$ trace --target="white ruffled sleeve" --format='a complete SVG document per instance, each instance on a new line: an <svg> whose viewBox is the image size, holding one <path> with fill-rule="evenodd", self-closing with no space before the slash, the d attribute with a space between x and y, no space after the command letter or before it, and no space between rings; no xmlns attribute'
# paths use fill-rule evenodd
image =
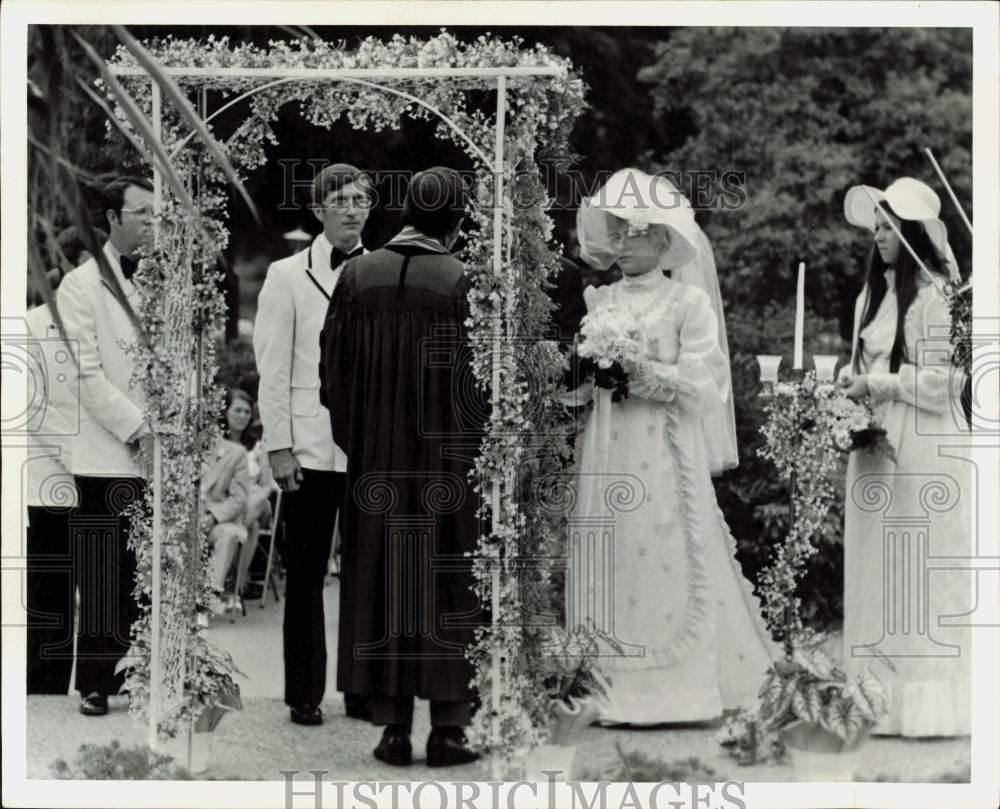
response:
<svg viewBox="0 0 1000 809"><path fill-rule="evenodd" d="M898 373L878 372L868 374L868 384L871 396L878 400L897 400L928 411L940 413L948 412L960 395L964 380L964 373L950 365L951 346L948 339L951 318L945 301L932 287L924 291L924 301L917 300L913 305L921 308L912 315L918 319L918 339L915 347L911 345L909 363L901 363Z"/></svg>
<svg viewBox="0 0 1000 809"><path fill-rule="evenodd" d="M686 411L701 413L721 405L728 394L725 358L718 343L718 330L716 317L706 294L698 288L687 286L676 311L680 324L678 340L679 350L676 363L665 363L654 360L645 360L640 364L634 384L630 382L630 394L663 402L676 401Z"/></svg>

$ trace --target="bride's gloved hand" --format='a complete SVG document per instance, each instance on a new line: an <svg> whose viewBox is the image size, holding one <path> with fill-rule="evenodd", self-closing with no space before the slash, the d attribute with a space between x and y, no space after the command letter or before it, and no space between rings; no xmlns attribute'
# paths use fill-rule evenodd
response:
<svg viewBox="0 0 1000 809"><path fill-rule="evenodd" d="M673 401L676 388L678 365L660 362L652 359L646 359L636 363L628 363L626 368L629 378L629 395L664 402Z"/></svg>

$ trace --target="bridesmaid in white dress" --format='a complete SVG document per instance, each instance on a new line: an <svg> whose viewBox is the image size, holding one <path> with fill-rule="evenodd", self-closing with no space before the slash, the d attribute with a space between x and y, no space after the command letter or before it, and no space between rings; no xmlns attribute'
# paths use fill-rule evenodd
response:
<svg viewBox="0 0 1000 809"><path fill-rule="evenodd" d="M889 712L873 733L909 736L952 736L970 733L970 650L966 614L971 606L969 572L925 569L929 556L969 557L972 553L969 516L972 493L969 461L962 459L968 431L959 401L964 375L950 366L949 313L939 285L959 277L943 223L938 218L941 202L929 187L911 178L901 178L884 191L856 185L845 198L846 220L875 234L868 260L866 284L856 302L852 360L840 373L848 396L859 399L869 395L895 449L895 463L883 453L853 452L848 463L845 514L844 652L849 672L870 666L889 691ZM887 215L934 277L925 274L902 244ZM886 211L877 210L872 197L885 203Z"/></svg>
<svg viewBox="0 0 1000 809"><path fill-rule="evenodd" d="M610 391L598 387L577 452L576 500L570 517L570 567L567 592L568 626L591 621L621 646L620 654L609 647L599 666L612 683L602 722L638 725L711 720L727 709L753 702L766 669L779 652L762 621L759 605L735 558L735 543L716 502L710 475L737 464L730 376L718 286L711 249L695 222L688 202L667 180L628 169L615 174L600 193L583 204L578 223L583 258L602 269L616 259L624 274L619 282L584 292L590 319L607 306L626 306L639 333L644 357L629 368L629 398L613 403Z"/></svg>

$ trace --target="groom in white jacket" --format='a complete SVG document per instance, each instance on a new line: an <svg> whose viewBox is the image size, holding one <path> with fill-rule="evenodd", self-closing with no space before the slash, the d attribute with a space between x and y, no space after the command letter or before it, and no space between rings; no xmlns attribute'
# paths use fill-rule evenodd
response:
<svg viewBox="0 0 1000 809"><path fill-rule="evenodd" d="M287 587L283 625L285 698L293 722L304 725L322 725L321 705L326 687L326 652L323 589L336 517L342 503L347 457L334 442L329 412L320 402L320 336L330 299L344 260L364 252L360 237L373 199L369 176L349 164L330 164L313 179L311 208L324 229L306 249L271 265L260 293L253 341L259 377L259 407L265 444L274 478L284 492L282 508L287 540ZM370 711L361 695L345 694L347 716L370 719Z"/></svg>

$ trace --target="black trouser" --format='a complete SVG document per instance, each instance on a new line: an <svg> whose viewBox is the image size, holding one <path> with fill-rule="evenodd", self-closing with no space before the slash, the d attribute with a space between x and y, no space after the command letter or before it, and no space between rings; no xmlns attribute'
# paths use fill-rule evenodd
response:
<svg viewBox="0 0 1000 809"><path fill-rule="evenodd" d="M128 545L130 522L122 513L128 505L141 497L144 485L138 477L112 477L76 476L80 499L80 506L69 518L77 585L80 591L80 609L77 642L76 688L84 697L92 692L116 694L123 681L123 675L115 675L116 666L129 647L131 625L139 613L133 593L137 559Z"/></svg>
<svg viewBox="0 0 1000 809"><path fill-rule="evenodd" d="M29 506L26 555L27 661L27 694L68 694L73 661L73 606L75 587L69 523L70 509Z"/></svg>
<svg viewBox="0 0 1000 809"><path fill-rule="evenodd" d="M285 703L293 707L319 706L325 694L327 661L323 593L336 517L343 501L345 474L338 472L303 469L298 491L283 494L282 504L286 541L286 591L283 632L285 684Z"/></svg>
<svg viewBox="0 0 1000 809"><path fill-rule="evenodd" d="M414 695L403 696L377 696L372 699L372 722L376 725L394 724L403 726L408 732L411 728L414 708ZM471 703L467 701L446 701L430 700L430 717L432 727L444 727L469 726L471 719Z"/></svg>

